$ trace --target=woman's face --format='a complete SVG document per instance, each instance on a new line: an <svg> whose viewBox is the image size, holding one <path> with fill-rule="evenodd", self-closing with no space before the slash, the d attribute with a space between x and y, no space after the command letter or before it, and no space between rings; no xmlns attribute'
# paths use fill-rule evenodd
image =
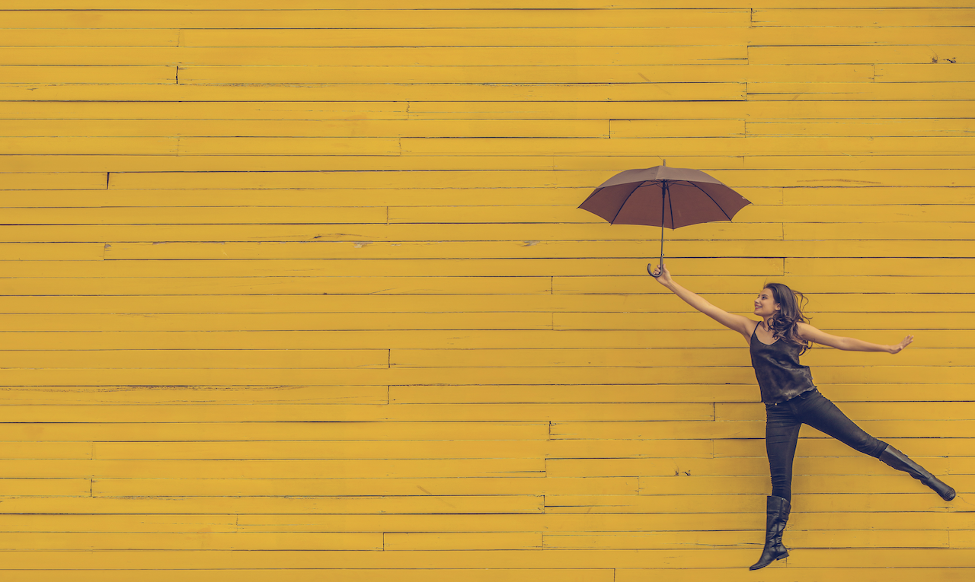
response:
<svg viewBox="0 0 977 583"><path fill-rule="evenodd" d="M774 302L774 298L772 290L769 288L764 288L758 295L754 302L754 314L765 319L770 317L780 310L781 308L780 304Z"/></svg>

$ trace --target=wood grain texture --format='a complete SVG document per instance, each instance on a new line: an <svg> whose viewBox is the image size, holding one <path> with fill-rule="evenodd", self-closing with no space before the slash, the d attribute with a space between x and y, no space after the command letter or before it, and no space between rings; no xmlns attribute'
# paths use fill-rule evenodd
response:
<svg viewBox="0 0 977 583"><path fill-rule="evenodd" d="M394 1L230 0L8 0L0 40L0 273L0 579L106 581L532 581L727 580L972 581L974 576L974 133L973 4L962 0L753 0L680 1L444 0ZM768 468L764 452L764 417L744 340L686 306L643 273L660 251L658 228L612 225L576 208L595 186L620 170L664 164L706 170L753 202L731 220L666 232L665 255L675 278L721 308L746 316L764 283L779 280L808 294L815 327L885 345L915 333L915 344L897 356L816 348L804 355L822 392L865 430L903 450L958 490L947 504L918 482L805 426L797 448L788 560L749 573L761 546Z"/></svg>

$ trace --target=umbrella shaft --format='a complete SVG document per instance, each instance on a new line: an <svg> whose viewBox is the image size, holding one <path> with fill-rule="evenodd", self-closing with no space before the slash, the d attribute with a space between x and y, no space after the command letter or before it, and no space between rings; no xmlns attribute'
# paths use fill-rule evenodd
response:
<svg viewBox="0 0 977 583"><path fill-rule="evenodd" d="M662 200L661 223L660 259L659 265L663 268L663 247L665 223L664 213L665 205L665 199L668 194L668 182L667 180L662 183Z"/></svg>

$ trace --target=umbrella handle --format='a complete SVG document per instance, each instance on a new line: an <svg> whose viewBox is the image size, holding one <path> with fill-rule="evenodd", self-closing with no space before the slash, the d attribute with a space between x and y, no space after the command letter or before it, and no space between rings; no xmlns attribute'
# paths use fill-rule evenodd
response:
<svg viewBox="0 0 977 583"><path fill-rule="evenodd" d="M649 274L653 277L657 279L657 278L661 277L661 272L657 275L654 274L652 270L651 265L649 262L647 265L647 270Z"/></svg>

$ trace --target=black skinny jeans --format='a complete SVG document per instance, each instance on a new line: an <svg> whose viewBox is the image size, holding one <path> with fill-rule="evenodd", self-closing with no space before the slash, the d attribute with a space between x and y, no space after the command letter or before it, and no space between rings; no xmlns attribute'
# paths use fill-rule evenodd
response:
<svg viewBox="0 0 977 583"><path fill-rule="evenodd" d="M862 453L878 458L888 445L868 434L860 428L817 390L812 389L785 402L777 404L766 404L766 446L772 482L772 495L791 500L792 465L801 424L806 424L840 441Z"/></svg>

